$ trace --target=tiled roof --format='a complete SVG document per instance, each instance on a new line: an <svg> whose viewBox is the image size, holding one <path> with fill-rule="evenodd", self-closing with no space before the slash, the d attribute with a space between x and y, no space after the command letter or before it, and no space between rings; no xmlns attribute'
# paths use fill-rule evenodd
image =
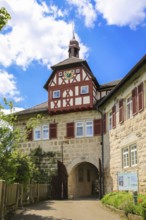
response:
<svg viewBox="0 0 146 220"><path fill-rule="evenodd" d="M108 87L115 86L122 80L115 80L113 81L112 81L108 83L100 85L101 89L102 88Z"/></svg>
<svg viewBox="0 0 146 220"><path fill-rule="evenodd" d="M24 110L16 113L18 115L28 114L32 113L43 112L48 111L48 102L47 101L43 103L42 103L30 108Z"/></svg>
<svg viewBox="0 0 146 220"><path fill-rule="evenodd" d="M70 57L72 58L68 58L60 62L55 65L54 65L50 68L54 69L54 68L66 65L71 64L78 63L86 61L85 60L75 57Z"/></svg>

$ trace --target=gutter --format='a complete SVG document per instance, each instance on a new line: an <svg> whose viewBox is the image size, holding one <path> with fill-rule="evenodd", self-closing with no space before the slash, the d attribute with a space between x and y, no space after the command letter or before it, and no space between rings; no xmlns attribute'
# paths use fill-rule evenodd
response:
<svg viewBox="0 0 146 220"><path fill-rule="evenodd" d="M103 124L104 120L104 115L102 111L97 108L97 110L101 115L101 120L102 118L101 122L102 120L101 127L101 148L102 158L101 169L101 173L102 171L101 176L102 177L101 180L102 178L101 185L102 185L101 190L101 199L105 193L104 192L104 184L105 186L104 181L104 122Z"/></svg>

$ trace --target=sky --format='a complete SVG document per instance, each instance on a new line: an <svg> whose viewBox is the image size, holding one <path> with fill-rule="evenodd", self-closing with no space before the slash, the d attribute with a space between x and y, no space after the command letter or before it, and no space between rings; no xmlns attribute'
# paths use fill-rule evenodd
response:
<svg viewBox="0 0 146 220"><path fill-rule="evenodd" d="M75 37L79 42L80 46L80 59L86 59L99 84L104 84L111 81L120 79L126 75L130 70L146 53L146 0L10 0L0 0L0 8L4 6L11 15L11 19L0 33L0 104L3 103L4 96L8 101L12 101L16 110L26 109L47 101L47 92L43 87L51 73L51 66L56 64L64 59L68 58L68 50L69 42L72 38L74 29Z"/></svg>

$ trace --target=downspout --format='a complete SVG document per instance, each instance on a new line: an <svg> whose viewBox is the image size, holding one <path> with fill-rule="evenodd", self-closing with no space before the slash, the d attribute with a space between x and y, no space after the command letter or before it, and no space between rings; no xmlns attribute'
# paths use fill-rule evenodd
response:
<svg viewBox="0 0 146 220"><path fill-rule="evenodd" d="M102 118L101 123L101 146L102 160L101 168L102 172L102 190L101 197L103 197L104 193L104 115L102 111L98 108L97 109L98 111L101 115L101 120Z"/></svg>

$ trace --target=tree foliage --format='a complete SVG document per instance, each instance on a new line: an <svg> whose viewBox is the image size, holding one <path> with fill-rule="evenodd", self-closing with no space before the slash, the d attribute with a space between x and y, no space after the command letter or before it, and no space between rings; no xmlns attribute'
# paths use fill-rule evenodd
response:
<svg viewBox="0 0 146 220"><path fill-rule="evenodd" d="M11 18L11 16L10 15L4 7L0 8L0 29L1 31L3 27L7 24L8 20L12 19Z"/></svg>
<svg viewBox="0 0 146 220"><path fill-rule="evenodd" d="M4 108L1 104L0 107L0 179L4 179L7 182L11 182L9 183L16 182L27 182L31 177L33 166L32 161L31 163L30 158L25 155L21 152L19 150L19 146L20 140L21 142L24 137L24 136L20 129L16 128L17 129L13 129L16 119L16 115L12 114L7 115L3 113ZM8 100L4 99L4 104L9 107L10 111L11 112L12 112L13 106L12 102L8 102L6 101Z"/></svg>
<svg viewBox="0 0 146 220"><path fill-rule="evenodd" d="M31 151L31 156L32 160L35 165L35 172L33 174L33 180L39 183L45 183L50 182L51 178L55 173L54 164L55 163L54 159L56 154L53 152L47 152L43 151L41 147L39 145L39 147ZM47 162L47 167L45 164L45 167L42 166L43 162L43 160L46 160Z"/></svg>
<svg viewBox="0 0 146 220"><path fill-rule="evenodd" d="M45 183L50 181L50 177L52 174L52 167L54 162L54 158L55 154L52 152L45 152L39 147L32 151L30 155L27 155L22 152L20 148L20 143L26 141L29 130L39 125L43 119L42 115L38 115L35 117L30 118L26 124L25 129L19 128L17 125L17 115L12 113L13 106L13 102L8 102L4 98L4 103L10 110L11 114L3 114L4 107L0 104L0 178L10 183L16 182L23 183L27 183L31 181L35 181L41 183ZM44 169L41 165L43 159L47 159L49 166Z"/></svg>

